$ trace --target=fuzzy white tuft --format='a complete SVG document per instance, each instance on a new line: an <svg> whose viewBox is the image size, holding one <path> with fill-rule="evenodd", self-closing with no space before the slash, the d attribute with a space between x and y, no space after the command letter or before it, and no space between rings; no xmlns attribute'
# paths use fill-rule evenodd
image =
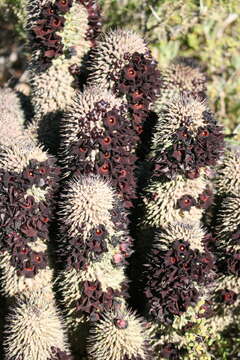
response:
<svg viewBox="0 0 240 360"><path fill-rule="evenodd" d="M78 177L68 182L64 192L61 196L60 207L60 214L65 225L69 226L69 235L73 236L78 234L81 227L84 224L86 231L100 224L109 225L110 219L110 212L113 208L114 202L116 196L108 181L104 180L99 176L89 176L87 177Z"/></svg>
<svg viewBox="0 0 240 360"><path fill-rule="evenodd" d="M53 294L45 288L43 291L30 294L18 298L15 305L10 309L10 313L7 318L7 325L4 332L5 334L4 346L6 354L6 360L16 359L37 360L42 360L51 359L53 354L53 347L57 348L63 351L68 349L66 343L65 335L59 314L55 304Z"/></svg>
<svg viewBox="0 0 240 360"><path fill-rule="evenodd" d="M89 359L94 360L118 360L127 359L131 360L138 359L144 360L149 359L147 348L147 344L149 340L147 332L144 328L143 320L137 316L135 312L130 311L124 308L123 308L118 311L105 313L102 320L92 326L90 336L88 342L88 351ZM118 327L118 323L122 324L123 328Z"/></svg>
<svg viewBox="0 0 240 360"><path fill-rule="evenodd" d="M235 148L229 148L224 155L221 162L216 170L217 171L216 180L216 184L217 190L219 195L231 195L240 196L240 148L233 149Z"/></svg>
<svg viewBox="0 0 240 360"><path fill-rule="evenodd" d="M14 91L9 88L0 89L0 143L4 145L10 145L15 138L22 136L23 128L25 117L23 111L21 107L20 101L17 95Z"/></svg>

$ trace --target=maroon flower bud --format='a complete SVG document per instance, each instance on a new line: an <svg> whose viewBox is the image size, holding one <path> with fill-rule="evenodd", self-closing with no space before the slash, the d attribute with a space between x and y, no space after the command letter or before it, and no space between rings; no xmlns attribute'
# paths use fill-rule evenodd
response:
<svg viewBox="0 0 240 360"><path fill-rule="evenodd" d="M114 264L119 265L121 265L123 263L124 259L123 255L119 253L117 255L116 253L113 257L113 260Z"/></svg>
<svg viewBox="0 0 240 360"><path fill-rule="evenodd" d="M122 329L126 329L128 326L128 321L123 319L114 319L114 323L117 328Z"/></svg>
<svg viewBox="0 0 240 360"><path fill-rule="evenodd" d="M111 137L107 136L105 136L102 140L101 138L101 142L102 146L106 147L111 146L109 145L113 142L112 141Z"/></svg>
<svg viewBox="0 0 240 360"><path fill-rule="evenodd" d="M209 129L205 129L201 128L202 129L199 129L198 135L201 137L208 137L210 134L208 130Z"/></svg>
<svg viewBox="0 0 240 360"><path fill-rule="evenodd" d="M137 74L136 70L132 67L130 66L126 66L124 69L124 71L126 79L130 80L134 79L137 75Z"/></svg>

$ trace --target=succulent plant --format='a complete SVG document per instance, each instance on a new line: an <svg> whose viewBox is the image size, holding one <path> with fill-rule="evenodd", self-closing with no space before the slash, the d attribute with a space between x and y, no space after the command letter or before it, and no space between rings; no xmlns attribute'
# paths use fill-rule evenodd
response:
<svg viewBox="0 0 240 360"><path fill-rule="evenodd" d="M67 348L63 327L57 311L52 290L53 280L53 270L49 258L49 225L53 218L53 208L57 179L59 171L55 164L55 159L42 150L33 140L18 122L17 111L12 110L6 111L6 117L1 118L1 135L7 134L8 125L7 118L11 125L15 123L15 131L9 133L8 141L3 137L0 141L0 175L1 179L0 188L1 227L0 240L1 291L12 304L12 312L7 319L8 323L4 335L5 350L7 359L57 359L54 354L63 353Z"/></svg>
<svg viewBox="0 0 240 360"><path fill-rule="evenodd" d="M235 336L239 330L240 218L239 145L228 147L225 153L223 130L208 107L206 91L206 77L192 60L179 59L167 67L159 67L142 37L132 31L114 30L100 35L101 21L99 8L95 0L27 0L27 29L31 58L27 73L30 74L31 96L35 114L25 130L29 117L25 119L17 94L7 88L0 90L0 253L1 291L7 300L9 311L3 335L6 360L71 360L62 313L65 317L73 353L78 359L87 356L92 360L144 360L157 359L210 360L215 356L216 344L230 337L233 328ZM128 301L134 309L134 302L144 320L128 307ZM128 277L137 282L130 289ZM55 302L55 289L57 293L58 307ZM237 346L233 344L232 358ZM131 235L138 239L135 244ZM57 163L62 167L61 175Z"/></svg>
<svg viewBox="0 0 240 360"><path fill-rule="evenodd" d="M213 314L214 309L211 301L214 291L214 282L216 278L215 258L211 252L211 246L212 236L204 234L201 223L205 212L213 202L213 187L210 180L213 176L212 167L218 163L223 151L224 144L222 130L207 107L205 89L205 78L197 69L193 69L183 65L176 65L162 71L160 95L152 107L157 116L151 147L145 163L148 168L148 179L142 193L142 205L143 221L139 223L139 230L143 229L146 233L143 237L144 249L150 248L146 243L155 233L155 238L147 260L143 279L146 302L145 315L151 318L156 325L154 346L160 357L158 358L210 359L208 348L211 336L204 336L210 333L208 320ZM198 342L198 337L204 339ZM137 237L141 240L141 234Z"/></svg>

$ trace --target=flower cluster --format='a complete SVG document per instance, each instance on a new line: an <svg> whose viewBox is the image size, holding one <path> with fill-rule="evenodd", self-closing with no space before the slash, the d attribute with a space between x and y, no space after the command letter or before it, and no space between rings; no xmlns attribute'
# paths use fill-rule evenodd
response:
<svg viewBox="0 0 240 360"><path fill-rule="evenodd" d="M207 285L212 279L212 270L214 267L214 259L210 253L201 253L197 250L191 250L189 242L176 240L171 243L165 251L160 246L153 249L147 265L145 295L148 301L149 310L149 314L159 321L167 323L172 322L175 315L179 316L185 312L189 306L197 302L201 293L198 288L202 285Z"/></svg>
<svg viewBox="0 0 240 360"><path fill-rule="evenodd" d="M163 150L157 150L152 160L154 164L153 167L153 176L157 177L162 176L166 176L171 179L177 175L175 174L180 174L184 175L188 178L193 179L199 176L199 169L203 167L216 165L217 160L218 160L223 149L223 136L221 127L213 123L208 123L208 115L204 126L199 127L196 135L188 128L186 123L181 125L172 136L171 145Z"/></svg>
<svg viewBox="0 0 240 360"><path fill-rule="evenodd" d="M64 16L71 8L74 0L56 0L54 3L50 2L41 8L39 16L32 27L29 34L31 43L32 50L37 50L41 49L43 62L47 65L51 62L52 59L62 54L63 54L64 47L61 36L59 34L64 27L65 20ZM94 0L77 0L75 1L87 8L88 16L88 20L89 28L86 35L86 39L89 40L94 41L99 32L101 26L99 9Z"/></svg>
<svg viewBox="0 0 240 360"><path fill-rule="evenodd" d="M208 209L211 205L213 201L213 195L211 190L210 189L206 189L199 195L197 199L196 199L190 195L184 195L180 198L177 201L177 207L184 211L188 211L190 210L192 206L196 206L199 208L204 209Z"/></svg>
<svg viewBox="0 0 240 360"><path fill-rule="evenodd" d="M87 269L89 263L99 261L101 260L103 254L107 252L108 250L107 244L110 244L115 247L115 246L119 245L119 251L113 256L112 261L113 265L120 266L126 264L126 260L132 253L131 244L132 246L132 239L128 237L119 239L115 236L110 236L103 225L101 225L88 232L88 237L85 241L84 236L79 235L78 237L70 238L69 245L66 250L65 247L61 249L60 254L64 257L62 258L67 258L68 269L74 268L77 270L83 269Z"/></svg>
<svg viewBox="0 0 240 360"><path fill-rule="evenodd" d="M89 238L85 241L81 236L71 239L70 238L68 250L69 255L67 261L69 268L74 267L78 270L86 267L88 263L88 258L91 261L97 260L101 257L102 253L107 252L107 244L105 238L107 234L104 227L100 225L99 227L95 229L89 234Z"/></svg>
<svg viewBox="0 0 240 360"><path fill-rule="evenodd" d="M63 28L65 20L63 16L69 9L72 4L72 0L58 0L54 5L50 3L42 8L39 17L40 19L36 21L35 26L31 30L30 36L30 40L32 43L32 49L36 50L42 46L42 52L43 59L47 62L53 58L63 53L63 45L61 42L61 37L56 33Z"/></svg>
<svg viewBox="0 0 240 360"><path fill-rule="evenodd" d="M81 317L83 315L88 317L92 321L98 321L101 317L104 311L108 311L119 307L119 302L118 304L117 298L127 295L124 292L124 284L122 284L122 291L116 290L110 287L103 291L101 285L100 281L96 280L97 281L86 281L79 285L82 289L82 295L80 299L76 301L76 307L77 317L79 313Z"/></svg>
<svg viewBox="0 0 240 360"><path fill-rule="evenodd" d="M125 95L127 100L129 111L133 120L134 127L138 135L141 134L143 130L143 123L146 119L149 113L151 104L156 100L160 84L160 74L157 68L157 63L149 54L148 56L136 52L132 54L125 53L124 58L128 62L114 78L115 80L115 85L114 90L119 96Z"/></svg>
<svg viewBox="0 0 240 360"><path fill-rule="evenodd" d="M102 100L95 103L93 110L85 113L83 118L77 118L77 132L75 138L69 143L68 133L66 133L66 128L70 128L72 119L69 113L69 121L65 117L63 128L64 132L62 138L62 150L63 160L66 164L66 169L69 174L97 174L106 179L111 179L111 183L124 200L125 207L128 208L132 206L132 201L135 197L136 180L134 175L136 158L135 151L137 137L132 126L126 127L127 120L126 118L125 107L113 107L106 100ZM72 107L75 111L74 115L76 118L76 107Z"/></svg>
<svg viewBox="0 0 240 360"><path fill-rule="evenodd" d="M37 239L43 239L45 243L48 239L49 223L52 218L52 211L50 199L53 195L53 191L58 172L51 158L43 162L35 160L31 160L28 166L20 173L12 172L1 169L0 174L1 182L0 187L1 199L0 204L1 212L0 227L1 225L0 245L1 251L8 251L11 255L11 265L17 269L17 274L27 277L33 277L42 269L46 268L47 264L47 256L45 251L33 251L32 246ZM42 192L46 192L43 200L35 199L34 194L34 190L40 188Z"/></svg>

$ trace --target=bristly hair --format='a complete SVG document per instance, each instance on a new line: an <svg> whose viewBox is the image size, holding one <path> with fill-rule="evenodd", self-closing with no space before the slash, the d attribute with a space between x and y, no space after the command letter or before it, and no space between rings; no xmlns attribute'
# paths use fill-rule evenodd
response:
<svg viewBox="0 0 240 360"><path fill-rule="evenodd" d="M0 144L10 145L13 141L13 139L21 137L23 132L25 119L24 113L21 107L20 101L16 93L12 89L7 88L0 89Z"/></svg>
<svg viewBox="0 0 240 360"><path fill-rule="evenodd" d="M202 73L198 67L193 67L188 65L184 63L174 63L164 69L160 70L161 77L160 88L160 95L157 99L152 107L154 111L158 113L161 109L163 105L169 101L172 97L181 96L190 96L197 99L202 100L206 99L206 76Z"/></svg>
<svg viewBox="0 0 240 360"><path fill-rule="evenodd" d="M21 296L16 300L16 304L10 308L10 312L7 318L7 324L4 331L5 335L4 346L6 355L6 359L10 360L17 359L45 360L47 359L56 360L54 359L72 360L69 351L66 339L65 331L63 327L61 319L55 304L53 294L45 288L38 292L34 292L25 296Z"/></svg>
<svg viewBox="0 0 240 360"><path fill-rule="evenodd" d="M224 155L220 163L216 169L216 176L215 180L218 196L230 196L234 195L236 196L240 196L240 147L233 147L228 146Z"/></svg>

